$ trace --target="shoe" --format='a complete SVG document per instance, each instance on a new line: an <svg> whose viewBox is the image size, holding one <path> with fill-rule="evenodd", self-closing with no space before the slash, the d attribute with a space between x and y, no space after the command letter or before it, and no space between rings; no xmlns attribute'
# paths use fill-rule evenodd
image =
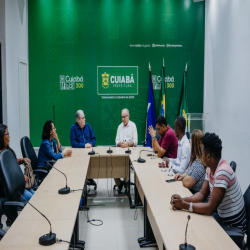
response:
<svg viewBox="0 0 250 250"><path fill-rule="evenodd" d="M91 185L94 186L94 190L98 189L97 188L97 185L95 181L93 180L95 179L87 179L87 185Z"/></svg>
<svg viewBox="0 0 250 250"><path fill-rule="evenodd" d="M124 185L124 181L121 181L121 182L118 187L118 193L121 194L123 192L121 192Z"/></svg>

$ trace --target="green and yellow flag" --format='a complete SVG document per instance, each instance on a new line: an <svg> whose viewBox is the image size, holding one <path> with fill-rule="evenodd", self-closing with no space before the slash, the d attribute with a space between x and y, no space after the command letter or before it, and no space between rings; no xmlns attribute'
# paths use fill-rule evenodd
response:
<svg viewBox="0 0 250 250"><path fill-rule="evenodd" d="M183 76L183 82L182 91L180 107L179 115L182 116L184 116L186 120L186 126L187 124L187 117L188 109L187 96L186 79L187 67L187 63L185 69Z"/></svg>
<svg viewBox="0 0 250 250"><path fill-rule="evenodd" d="M159 108L159 115L161 115L165 117L166 117L166 95L165 78L165 73L164 58L163 59L162 76L161 93L161 100Z"/></svg>

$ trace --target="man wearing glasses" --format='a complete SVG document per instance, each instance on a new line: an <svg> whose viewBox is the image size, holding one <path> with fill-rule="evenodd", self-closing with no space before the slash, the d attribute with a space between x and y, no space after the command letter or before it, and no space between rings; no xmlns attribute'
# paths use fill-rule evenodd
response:
<svg viewBox="0 0 250 250"><path fill-rule="evenodd" d="M130 147L137 146L138 138L136 124L129 120L130 115L129 114L129 110L125 108L126 109L123 109L121 113L122 123L118 126L116 138L115 143L116 141L116 146L119 147L125 148ZM121 191L124 185L126 188L126 183L118 178L114 178L115 182L119 190L118 192L121 193Z"/></svg>
<svg viewBox="0 0 250 250"><path fill-rule="evenodd" d="M76 121L71 127L70 136L71 146L74 148L90 148L96 144L96 138L94 133L91 127L87 122L86 124L86 119L83 111L82 110L78 110L75 115Z"/></svg>
<svg viewBox="0 0 250 250"><path fill-rule="evenodd" d="M94 133L91 127L87 122L86 124L86 119L83 111L82 110L78 110L75 115L76 121L71 127L70 134L70 139L72 148L90 148L96 144L96 138ZM87 185L94 185L96 190L97 185L95 181L92 179L88 179L87 181Z"/></svg>

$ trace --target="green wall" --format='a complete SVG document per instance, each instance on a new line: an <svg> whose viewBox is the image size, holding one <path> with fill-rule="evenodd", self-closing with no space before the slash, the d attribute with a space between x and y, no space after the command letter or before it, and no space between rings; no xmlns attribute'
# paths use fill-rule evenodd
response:
<svg viewBox="0 0 250 250"><path fill-rule="evenodd" d="M162 59L165 58L165 67L166 77L174 77L174 84L170 84L166 91L166 113L168 123L173 126L175 118L178 115L182 84L183 72L188 61L187 82L189 113L203 113L204 44L205 10L204 2L195 3L191 0L84 0L34 0L29 2L28 12L29 40L29 76L30 98L30 135L33 146L39 146L41 142L41 135L43 126L46 120L53 119L53 106L55 106L55 124L62 146L70 145L69 135L71 125L75 122L74 115L78 109L84 110L87 122L92 126L97 138L97 145L103 145L108 144L107 136L111 137L111 144L114 144L117 128L121 121L121 109L127 107L130 111L130 119L137 124L139 145L144 140L149 78L148 63L150 62L152 69L152 75L161 76ZM98 66L138 66L138 83L138 94L126 95L118 94L123 98L115 99L118 95L97 95L97 82ZM61 90L60 76L79 77L76 81L74 90ZM156 111L158 115L160 91L155 88L154 92ZM104 73L101 67L98 78L101 85L100 74ZM166 47L153 47L153 44L164 45ZM167 44L179 46L167 48ZM143 47L136 47L139 43ZM101 93L106 90L102 89Z"/></svg>

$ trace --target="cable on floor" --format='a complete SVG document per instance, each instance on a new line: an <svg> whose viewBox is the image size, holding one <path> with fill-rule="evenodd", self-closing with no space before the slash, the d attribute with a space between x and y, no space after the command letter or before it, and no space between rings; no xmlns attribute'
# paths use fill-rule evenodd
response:
<svg viewBox="0 0 250 250"><path fill-rule="evenodd" d="M98 219L94 219L90 220L89 217L88 212L87 210L85 214L85 210L84 212L85 216L87 220L87 223L89 223L94 226L99 226L103 225L103 221ZM100 224L96 224L92 223L93 221L100 222Z"/></svg>

